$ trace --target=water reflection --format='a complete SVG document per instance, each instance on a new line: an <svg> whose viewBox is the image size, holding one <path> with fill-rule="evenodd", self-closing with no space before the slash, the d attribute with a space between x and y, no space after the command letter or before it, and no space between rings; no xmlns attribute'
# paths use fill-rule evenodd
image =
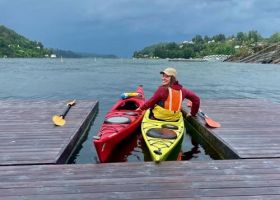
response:
<svg viewBox="0 0 280 200"><path fill-rule="evenodd" d="M187 151L182 153L181 158L181 160L190 160L194 158L198 158L200 153L201 153L199 145L192 137L191 139L191 144L194 146L190 149L192 150Z"/></svg>
<svg viewBox="0 0 280 200"><path fill-rule="evenodd" d="M142 137L138 129L138 131L137 131L128 138L120 143L114 151L111 157L111 162L134 162L132 161L138 162L143 161L143 153L141 141L141 139Z"/></svg>

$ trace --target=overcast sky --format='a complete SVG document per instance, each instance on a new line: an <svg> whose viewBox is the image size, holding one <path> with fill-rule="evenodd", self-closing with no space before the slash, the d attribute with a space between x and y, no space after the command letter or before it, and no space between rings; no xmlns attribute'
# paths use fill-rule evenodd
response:
<svg viewBox="0 0 280 200"><path fill-rule="evenodd" d="M140 50L147 46L161 42L181 42L185 40L191 40L196 34L212 36L221 33L228 36L241 31L246 32L253 30L257 30L262 36L267 37L276 32L280 32L280 0L0 0L0 24L12 29L18 33L30 39L42 42L45 47L76 51L81 52L89 52L103 54L113 54L124 57L131 57L134 51Z"/></svg>

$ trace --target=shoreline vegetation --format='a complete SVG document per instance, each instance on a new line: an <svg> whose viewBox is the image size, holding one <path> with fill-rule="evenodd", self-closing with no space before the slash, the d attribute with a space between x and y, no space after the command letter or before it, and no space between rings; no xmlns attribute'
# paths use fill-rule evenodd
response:
<svg viewBox="0 0 280 200"><path fill-rule="evenodd" d="M65 50L49 48L45 48L41 42L36 41L32 41L10 29L0 24L0 58L55 58L59 57L70 58L118 58L114 55L103 55L92 53L81 53Z"/></svg>
<svg viewBox="0 0 280 200"><path fill-rule="evenodd" d="M169 59L171 61L188 61L195 62L213 60L232 62L259 63L264 63L280 64L280 32L275 33L268 38L262 37L258 32L253 30L247 33L239 32L235 35L227 37L223 34L219 34L212 37L197 35L190 41L184 41L179 43L173 42L156 44L146 47L139 51L135 51L133 55L134 58Z"/></svg>
<svg viewBox="0 0 280 200"><path fill-rule="evenodd" d="M227 37L223 34L219 34L212 37L197 35L189 41L161 43L152 45L144 48L144 49L134 52L133 58L158 59L168 59L171 61L197 62L212 61L241 62L248 63L263 63L280 64L280 32L277 32L267 38L262 37L257 31L253 30L248 32L239 32L235 35ZM114 55L102 55L91 53L81 53L65 50L49 48L45 48L41 42L36 41L32 41L10 29L0 24L0 58L55 58L59 57L68 58L119 58Z"/></svg>

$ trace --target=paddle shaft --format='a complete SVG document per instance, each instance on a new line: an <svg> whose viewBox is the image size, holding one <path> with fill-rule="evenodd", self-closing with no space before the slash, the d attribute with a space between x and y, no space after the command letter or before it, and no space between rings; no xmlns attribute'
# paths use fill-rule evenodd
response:
<svg viewBox="0 0 280 200"><path fill-rule="evenodd" d="M198 114L199 114L204 118L208 118L208 116L203 112L202 111L200 108Z"/></svg>
<svg viewBox="0 0 280 200"><path fill-rule="evenodd" d="M73 101L68 103L67 106L67 108L65 110L62 115L60 115L63 120L69 111L71 107L75 105L75 101L77 100L73 100Z"/></svg>
<svg viewBox="0 0 280 200"><path fill-rule="evenodd" d="M67 114L72 106L72 104L68 104L67 108L65 110L61 116L63 119L64 119Z"/></svg>
<svg viewBox="0 0 280 200"><path fill-rule="evenodd" d="M221 124L218 122L217 122L210 118L204 113L200 110L199 111L200 116L202 116L206 122L207 125L213 128L217 128L221 127Z"/></svg>
<svg viewBox="0 0 280 200"><path fill-rule="evenodd" d="M221 125L219 122L217 122L210 118L203 112L201 111L203 110L199 109L198 114L205 120L207 125L213 128L217 128L222 126ZM190 100L187 105L190 107L192 107L192 103Z"/></svg>

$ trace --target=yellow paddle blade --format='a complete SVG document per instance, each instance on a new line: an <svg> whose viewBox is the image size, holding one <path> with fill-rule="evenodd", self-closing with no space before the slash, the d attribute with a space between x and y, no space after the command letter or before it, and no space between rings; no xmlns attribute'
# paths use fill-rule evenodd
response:
<svg viewBox="0 0 280 200"><path fill-rule="evenodd" d="M54 115L52 119L54 124L58 126L62 126L65 125L66 121L62 118L62 116L55 115L55 117Z"/></svg>

